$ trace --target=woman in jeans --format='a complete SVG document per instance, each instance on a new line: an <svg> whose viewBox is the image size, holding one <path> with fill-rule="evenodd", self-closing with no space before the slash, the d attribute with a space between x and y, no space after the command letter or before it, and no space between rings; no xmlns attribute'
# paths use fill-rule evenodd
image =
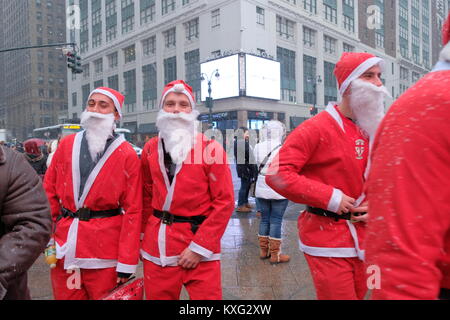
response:
<svg viewBox="0 0 450 320"><path fill-rule="evenodd" d="M284 125L280 121L271 120L262 127L261 132L261 142L256 145L254 149L254 153L259 172L256 187L255 193L261 212L261 217L259 229L260 258L265 259L270 257L270 262L274 264L277 263L288 262L291 258L287 255L281 254L281 229L283 216L288 204L288 200L271 189L265 182L265 176L270 163L274 158L280 149L286 130Z"/></svg>

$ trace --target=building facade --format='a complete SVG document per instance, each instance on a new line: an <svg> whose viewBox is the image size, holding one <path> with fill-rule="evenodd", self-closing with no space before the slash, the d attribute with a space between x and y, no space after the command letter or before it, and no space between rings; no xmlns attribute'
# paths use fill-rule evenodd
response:
<svg viewBox="0 0 450 320"><path fill-rule="evenodd" d="M435 53L439 48L438 41L433 40L435 1L428 0L398 1L366 0L166 0L66 0L67 6L79 9L80 27L67 31L68 40L77 42L82 59L83 74L68 76L68 118L77 119L85 106L89 91L103 85L120 90L126 97L121 125L131 130L137 142L156 132L155 121L158 110L158 102L165 83L175 79L185 79L196 91L201 120L208 120L208 109L199 101L201 81L200 64L212 59L242 52L260 55L279 61L281 66L281 101L243 97L214 100L213 119L215 126L221 129L235 129L242 126L258 129L267 119L279 119L291 130L310 116L310 106L317 105L321 111L331 101L336 101L339 97L333 70L342 53L346 51L364 51L373 53L385 59L387 66L382 80L395 98L430 69L437 59ZM442 1L442 12L448 11L448 1ZM214 92L214 78L211 86Z"/></svg>
<svg viewBox="0 0 450 320"><path fill-rule="evenodd" d="M67 113L67 70L66 60L61 48L57 49L49 48L29 49L0 53L4 88L0 99L3 103L6 127L14 138L23 140L31 136L34 128L52 125L66 121ZM0 33L2 33L2 49L56 43L64 43L66 38L65 5L65 0L19 0L13 1L1 0L2 15Z"/></svg>

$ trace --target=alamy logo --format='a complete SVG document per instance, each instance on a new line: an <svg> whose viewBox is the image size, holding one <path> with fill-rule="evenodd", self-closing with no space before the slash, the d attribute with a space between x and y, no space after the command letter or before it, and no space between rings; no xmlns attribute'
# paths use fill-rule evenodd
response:
<svg viewBox="0 0 450 320"><path fill-rule="evenodd" d="M377 289L381 289L381 270L379 266L375 265L371 265L367 268L366 272L369 276L367 277L367 281L366 283L369 290Z"/></svg>
<svg viewBox="0 0 450 320"><path fill-rule="evenodd" d="M380 7L377 5L369 5L366 12L368 14L367 23L367 27L369 30L380 29L382 28L382 18L381 20L382 15Z"/></svg>

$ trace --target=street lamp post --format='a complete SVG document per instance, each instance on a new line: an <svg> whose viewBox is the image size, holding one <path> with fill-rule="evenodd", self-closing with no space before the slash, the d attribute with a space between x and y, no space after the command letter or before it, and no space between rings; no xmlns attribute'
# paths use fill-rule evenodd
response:
<svg viewBox="0 0 450 320"><path fill-rule="evenodd" d="M203 81L207 80L208 90L208 97L206 97L206 106L209 110L209 127L212 128L212 117L213 99L211 94L212 92L211 83L212 85L213 73L217 80L220 77L219 70L215 69L211 74L209 78L205 73L201 73L201 81Z"/></svg>
<svg viewBox="0 0 450 320"><path fill-rule="evenodd" d="M313 78L309 77L308 78L308 82L314 81L313 82L314 101L313 107L311 108L310 109L310 114L313 116L317 114L317 112L318 114L316 105L317 103L317 84L320 83L318 84L322 83L322 80L320 74Z"/></svg>

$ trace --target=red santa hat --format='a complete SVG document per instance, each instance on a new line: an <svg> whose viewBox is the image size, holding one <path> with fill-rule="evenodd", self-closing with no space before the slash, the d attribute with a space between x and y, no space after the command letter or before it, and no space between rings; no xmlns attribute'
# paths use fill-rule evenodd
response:
<svg viewBox="0 0 450 320"><path fill-rule="evenodd" d="M162 109L164 105L164 101L167 95L172 92L181 93L185 94L188 98L193 109L195 108L195 98L193 92L192 87L182 80L174 80L166 85L163 91L160 103L160 109Z"/></svg>
<svg viewBox="0 0 450 320"><path fill-rule="evenodd" d="M384 68L384 61L380 58L373 55L369 53L365 53L345 52L340 59L336 65L334 72L336 78L338 82L339 87L339 91L342 96L353 81L357 79L362 75L369 69L379 64L382 69Z"/></svg>
<svg viewBox="0 0 450 320"><path fill-rule="evenodd" d="M110 98L111 98L118 113L120 118L122 118L122 108L125 98L121 93L113 89L106 87L98 87L91 92L88 98L88 101L94 93L99 93L105 95Z"/></svg>
<svg viewBox="0 0 450 320"><path fill-rule="evenodd" d="M450 12L443 26L442 33L442 39L444 47L446 44L450 42Z"/></svg>

